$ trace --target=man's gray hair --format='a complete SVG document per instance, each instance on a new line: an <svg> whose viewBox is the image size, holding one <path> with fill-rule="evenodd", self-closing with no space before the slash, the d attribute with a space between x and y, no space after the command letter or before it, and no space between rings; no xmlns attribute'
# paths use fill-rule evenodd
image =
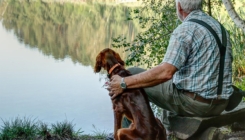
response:
<svg viewBox="0 0 245 140"><path fill-rule="evenodd" d="M189 13L194 10L201 10L202 8L202 1L204 0L175 0L177 5L178 1L179 2L181 6L182 9L187 13Z"/></svg>

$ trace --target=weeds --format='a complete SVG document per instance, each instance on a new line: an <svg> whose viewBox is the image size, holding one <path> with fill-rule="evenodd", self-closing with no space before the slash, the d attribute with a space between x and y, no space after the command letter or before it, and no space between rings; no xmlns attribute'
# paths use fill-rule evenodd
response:
<svg viewBox="0 0 245 140"><path fill-rule="evenodd" d="M38 130L37 135L43 137L44 138L50 136L49 132L51 132L51 129L49 129L47 124L40 121L39 122L39 126Z"/></svg>
<svg viewBox="0 0 245 140"><path fill-rule="evenodd" d="M37 119L25 118L27 117L21 118L17 117L9 121L7 121L2 119L3 124L0 129L0 140L38 140L42 139L44 140L50 138L57 140L63 140L67 139L72 140L98 140L103 139L107 136L106 131L102 131L102 132L93 125L95 132L94 130L95 135L82 135L83 131L82 132L80 128L78 131L73 130L75 125L73 123L66 120L62 122L58 122L55 124L51 124L51 128L45 123L35 120Z"/></svg>
<svg viewBox="0 0 245 140"><path fill-rule="evenodd" d="M95 125L92 125L94 129L94 131L93 131L97 139L105 138L107 135L108 134L107 131L102 131L95 127Z"/></svg>
<svg viewBox="0 0 245 140"><path fill-rule="evenodd" d="M70 139L74 138L78 136L78 134L83 133L83 131L80 131L80 129L76 132L74 131L74 127L75 125L70 122L69 122L66 120L62 122L57 122L56 124L52 124L52 127L53 133L56 137L61 138L70 138Z"/></svg>
<svg viewBox="0 0 245 140"><path fill-rule="evenodd" d="M4 125L2 126L1 131L2 129L1 135L1 139L8 140L16 138L25 139L31 139L37 135L38 125L35 121L35 119L33 120L29 118L23 117L25 118L21 119L18 117L10 121L6 121L2 120Z"/></svg>

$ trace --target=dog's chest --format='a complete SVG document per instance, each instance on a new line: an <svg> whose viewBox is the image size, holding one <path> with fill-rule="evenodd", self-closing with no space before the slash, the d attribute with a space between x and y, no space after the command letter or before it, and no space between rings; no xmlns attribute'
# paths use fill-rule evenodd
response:
<svg viewBox="0 0 245 140"><path fill-rule="evenodd" d="M128 94L126 93L124 94L123 92L123 94L112 101L113 105L113 110L116 112L121 112L121 113L125 112L125 111L127 108L125 104L131 103L130 102L130 98Z"/></svg>

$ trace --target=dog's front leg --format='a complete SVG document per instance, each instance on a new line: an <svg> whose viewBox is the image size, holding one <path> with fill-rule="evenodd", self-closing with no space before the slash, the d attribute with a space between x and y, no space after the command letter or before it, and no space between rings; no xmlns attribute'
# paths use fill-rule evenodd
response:
<svg viewBox="0 0 245 140"><path fill-rule="evenodd" d="M115 140L119 140L118 135L118 130L121 128L122 124L122 116L123 116L121 112L115 111L114 112L114 138Z"/></svg>
<svg viewBox="0 0 245 140"><path fill-rule="evenodd" d="M119 103L115 105L114 108L114 136L115 140L119 140L118 137L118 131L122 126L122 121L123 113L122 109L123 111L121 104Z"/></svg>

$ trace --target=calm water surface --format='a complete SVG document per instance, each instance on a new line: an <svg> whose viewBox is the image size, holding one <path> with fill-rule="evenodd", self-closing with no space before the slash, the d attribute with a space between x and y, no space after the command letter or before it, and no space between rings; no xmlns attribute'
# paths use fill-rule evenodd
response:
<svg viewBox="0 0 245 140"><path fill-rule="evenodd" d="M0 14L1 16L0 27L0 117L4 120L10 120L16 117L29 117L33 119L40 120L50 125L57 122L61 122L65 120L72 121L75 125L76 129L81 128L84 133L93 133L94 130L93 125L98 129L102 131L112 132L113 128L113 116L111 102L107 90L102 87L105 81L105 74L94 74L93 69L95 62L95 57L98 53L102 49L110 46L112 36L123 34L128 37L133 37L136 31L133 23L122 23L123 18L118 19L118 15L113 15L108 12L117 9L113 7L106 8L99 5L96 6L99 10L92 6L78 6L70 4L66 5L40 3L36 4L25 2L0 3ZM112 13L118 12L121 17L126 10L124 7ZM38 5L42 12L32 10L37 9ZM120 52L123 58L125 57L121 50L116 50ZM98 15L103 9L105 14ZM86 11L86 8L90 10L90 14ZM44 13L46 7L46 11L51 13ZM62 14L56 12L64 11ZM47 15L52 15L52 17L47 17Z"/></svg>
<svg viewBox="0 0 245 140"><path fill-rule="evenodd" d="M104 80L99 81L100 77L99 74L94 74L93 69L89 66L83 66L78 63L75 64L68 58L59 61L51 57L42 55L37 49L27 49L24 44L20 44L12 32L7 32L0 24L0 43L1 41L0 50L0 94L1 98L0 107L0 115L2 119L7 120L18 116L21 117L25 116L35 118L44 122L50 123L54 123L62 121L66 119L75 123L77 127L80 127L87 132L91 132L93 130L92 123L98 128L104 130L112 130L112 125L113 119L110 99L109 99L107 91L102 87Z"/></svg>

